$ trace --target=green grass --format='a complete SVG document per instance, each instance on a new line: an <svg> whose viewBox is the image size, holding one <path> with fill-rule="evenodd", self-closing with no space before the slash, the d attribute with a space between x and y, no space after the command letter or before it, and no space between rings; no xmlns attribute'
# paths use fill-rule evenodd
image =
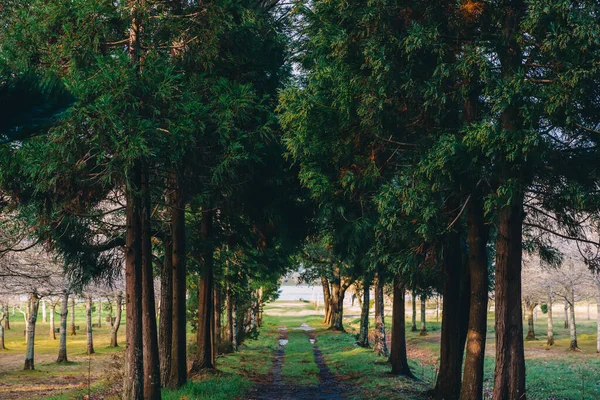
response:
<svg viewBox="0 0 600 400"><path fill-rule="evenodd" d="M288 337L289 341L285 348L285 356L282 370L282 374L287 382L298 385L314 385L318 384L318 376L319 370L314 361L313 350L313 345L309 342L308 337L303 331L295 330L288 330Z"/></svg>
<svg viewBox="0 0 600 400"><path fill-rule="evenodd" d="M350 397L376 399L395 398L411 400L422 399L422 392L433 386L439 361L440 321L428 321L429 336L421 337L418 332L407 332L407 343L411 367L421 382L415 382L389 374L390 368L385 358L376 356L372 350L356 347L353 334L357 333L359 321L355 316L344 320L347 333L330 332L321 322L322 316L317 313L311 304L277 302L267 306L262 330L257 340L247 340L236 353L222 355L217 358L218 372L193 379L183 389L162 391L164 399L227 399L242 398L248 389L269 377L275 352L278 348L278 327L287 326L289 334L282 374L284 381L291 384L312 386L318 382L318 368L314 362L312 347L305 332L293 329L305 323L316 329L317 343L330 370L351 389ZM90 357L85 355L86 343L84 332L85 318L82 306L77 306L76 323L82 327L77 336L68 336L68 351L71 363L59 365L54 362L58 349L58 340L48 339L48 325L38 320L36 335L36 371L22 371L25 348L22 332L24 328L23 318L17 313L11 320L12 330L6 332L6 344L9 350L0 352L0 372L3 384L0 388L0 398L14 399L35 397L56 400L80 399L88 393L88 366L91 379L91 393L112 400L110 374L123 348L109 348L109 328L105 325L100 329L94 329L94 343L97 354ZM562 313L556 308L555 313L555 345L549 348L545 344L547 317L539 311L535 327L539 340L525 342L528 398L533 400L560 399L581 399L588 400L600 398L600 356L595 353L596 337L596 322L578 315L577 326L580 352L569 352L569 331L562 326ZM488 391L493 384L494 362L494 321L491 313L488 320L488 341L485 368L485 386ZM120 329L119 340L124 343L124 324ZM191 343L195 336L189 333L188 339ZM392 318L387 314L385 322L390 323ZM391 327L386 325L387 333L391 333Z"/></svg>

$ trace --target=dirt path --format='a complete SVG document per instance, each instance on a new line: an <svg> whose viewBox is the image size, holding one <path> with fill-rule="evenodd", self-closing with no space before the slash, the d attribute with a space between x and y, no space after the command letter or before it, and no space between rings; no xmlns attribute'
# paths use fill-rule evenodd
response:
<svg viewBox="0 0 600 400"><path fill-rule="evenodd" d="M288 342L288 333L287 328L279 328L279 347L274 357L272 369L269 380L254 387L243 398L253 400L339 400L344 399L342 387L334 375L328 368L321 352L317 345L317 336L314 331L308 329L304 329L308 339L313 346L313 352L314 360L319 370L318 376L319 380L319 385L299 385L287 383L282 375L282 368L285 361L285 347ZM308 328L304 323L303 326Z"/></svg>

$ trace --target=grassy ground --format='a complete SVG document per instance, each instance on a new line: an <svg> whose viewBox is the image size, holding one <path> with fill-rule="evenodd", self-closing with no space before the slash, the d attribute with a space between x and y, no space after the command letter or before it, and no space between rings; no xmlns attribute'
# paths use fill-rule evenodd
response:
<svg viewBox="0 0 600 400"><path fill-rule="evenodd" d="M297 385L315 385L318 381L318 369L313 359L312 348L304 331L294 329L305 323L316 329L317 343L330 370L349 388L348 395L352 398L382 399L386 398L423 399L422 393L433 386L439 362L440 323L435 321L435 314L429 314L428 336L419 336L418 332L406 332L411 369L421 380L417 382L391 376L385 358L376 356L371 350L355 347L353 334L357 333L359 321L356 307L347 310L346 326L348 334L329 332L321 322L321 316L311 304L277 302L266 307L264 326L257 340L247 340L238 353L217 357L218 373L194 378L185 387L175 391L165 390L162 397L169 400L216 399L242 399L249 388L269 379L274 354L278 346L278 327L287 327L289 336L282 371L282 380ZM85 354L85 336L81 330L77 336L68 336L69 365L54 364L58 349L58 340L48 339L48 325L39 320L36 333L36 371L22 371L25 347L23 335L24 322L18 313L11 321L12 329L6 332L6 345L9 350L0 352L0 399L26 399L32 396L56 400L79 399L90 393L106 399L117 398L110 388L119 384L122 378L116 371L122 363L122 348L116 349L109 348L109 333L107 325L93 331L96 354L90 357ZM545 346L546 316L540 312L535 327L539 340L525 342L528 398L536 400L549 399L600 399L600 355L595 353L596 329L595 320L586 320L584 311L579 313L578 327L580 352L568 352L569 342L568 329L563 329L560 309L555 310L555 345L550 348ZM494 336L493 317L490 313L485 371L487 389L491 388L493 376ZM83 307L78 306L76 322L83 329L85 325ZM125 329L121 326L120 337L122 343Z"/></svg>

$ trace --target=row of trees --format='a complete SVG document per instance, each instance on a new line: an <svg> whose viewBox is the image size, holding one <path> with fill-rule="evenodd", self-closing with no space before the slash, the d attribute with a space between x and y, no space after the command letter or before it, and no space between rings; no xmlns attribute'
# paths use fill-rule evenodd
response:
<svg viewBox="0 0 600 400"><path fill-rule="evenodd" d="M482 399L488 293L494 287L496 347L493 399L521 399L525 397L521 270L524 249L551 263L559 259L548 234L583 243L586 263L594 269L598 263L591 250L599 242L587 234L598 214L598 88L600 68L598 1L537 1L509 0L328 2L219 0L210 3L152 0L56 2L12 0L3 2L0 38L0 83L15 114L4 127L0 177L3 212L11 217L8 232L22 233L60 257L71 285L85 285L95 280L111 281L125 264L127 331L124 399L160 399L160 386L175 387L187 382L187 358L193 358L192 374L214 366L221 311L227 315L225 342L235 349L238 325L258 325L261 303L273 297L279 276L290 266L290 255L322 282L327 305L326 320L333 329L343 330L343 296L354 281L365 287L359 344L368 345L368 287L375 286L376 351L386 355L383 294L385 284L393 285L392 339L389 359L394 374L413 377L406 358L405 291L440 292L443 296L441 362L434 395L440 399ZM189 319L197 326L196 355L186 355L186 324ZM160 281L160 319L157 325L154 283L155 271ZM16 241L6 240L7 255Z"/></svg>
<svg viewBox="0 0 600 400"><path fill-rule="evenodd" d="M341 329L335 317L346 280L361 280L363 286L393 281L392 372L411 377L405 350L405 291L438 289L443 298L440 368L434 392L438 399L482 399L489 290L494 290L496 348L493 399L525 399L525 380L521 272L524 250L554 265L560 264L560 254L549 238L553 235L580 243L587 266L596 269L595 257L583 247L597 248L599 240L586 229L597 224L598 206L597 146L599 122L597 118L600 48L597 40L599 3L595 1L403 1L384 0L371 2L302 2L296 7L300 17L295 25L298 77L280 96L281 121L288 155L299 167L299 179L320 206L315 222L320 229L305 248L301 260L313 270L322 270L325 298L331 290L332 328ZM376 311L378 337L383 336L382 314ZM364 331L368 309L363 312L360 342L364 344ZM375 289L376 305L381 303L380 289Z"/></svg>

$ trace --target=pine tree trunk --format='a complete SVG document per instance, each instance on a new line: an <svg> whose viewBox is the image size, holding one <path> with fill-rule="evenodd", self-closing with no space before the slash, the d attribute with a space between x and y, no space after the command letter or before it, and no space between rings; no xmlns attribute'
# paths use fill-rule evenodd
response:
<svg viewBox="0 0 600 400"><path fill-rule="evenodd" d="M213 220L213 211L208 209L202 210L201 233L205 248L203 250L202 258L204 262L202 267L203 271L202 279L199 286L199 296L197 340L197 349L196 356L192 369L193 372L198 372L204 369L215 369L213 352L214 346L213 341L215 336L214 331L214 290L213 251L212 247L208 242L212 240Z"/></svg>
<svg viewBox="0 0 600 400"><path fill-rule="evenodd" d="M362 347L369 348L369 321L370 287L369 278L365 276L363 283L363 297L361 305L361 316L359 333L357 341L357 344Z"/></svg>
<svg viewBox="0 0 600 400"><path fill-rule="evenodd" d="M569 305L567 301L565 301L564 306L564 328L567 329L569 328L569 317L568 313L569 309Z"/></svg>
<svg viewBox="0 0 600 400"><path fill-rule="evenodd" d="M219 345L221 341L221 317L222 313L221 296L221 291L219 283L216 278L213 283L214 283L214 294L213 292L214 300L214 336L212 341L213 345L213 354L215 358L219 350L218 349ZM256 316L256 321L258 326L258 303L257 301Z"/></svg>
<svg viewBox="0 0 600 400"><path fill-rule="evenodd" d="M426 297L425 295L421 295L421 325L420 336L425 336L427 335L426 316Z"/></svg>
<svg viewBox="0 0 600 400"><path fill-rule="evenodd" d="M166 386L173 388L183 386L187 381L186 328L186 246L185 208L186 204L182 179L179 175L174 174L171 180L174 188L171 197L171 217L173 248L172 255L173 279L173 302L171 366L171 372Z"/></svg>
<svg viewBox="0 0 600 400"><path fill-rule="evenodd" d="M226 296L226 329L227 341L230 348L230 351L233 350L234 330L234 321L233 323L234 316L233 297L231 293L231 287L229 283L227 283Z"/></svg>
<svg viewBox="0 0 600 400"><path fill-rule="evenodd" d="M142 295L142 249L141 202L138 194L141 187L141 167L139 161L133 165L129 184L126 189L127 202L126 207L126 255L125 259L126 279L126 334L125 379L123 393L123 400L142 400L144 396L143 328L143 308L141 303ZM140 51L137 37L140 27L137 15L139 11L132 9L133 18L131 32L131 51L136 53Z"/></svg>
<svg viewBox="0 0 600 400"><path fill-rule="evenodd" d="M69 292L65 291L61 300L61 317L59 337L59 350L58 354L57 363L64 363L68 362L67 353L67 343L66 339L67 333L67 321L69 310L68 311L69 306L68 302L69 298Z"/></svg>
<svg viewBox="0 0 600 400"><path fill-rule="evenodd" d="M92 317L92 297L88 295L86 299L86 323L87 345L87 354L90 355L95 353L93 345Z"/></svg>
<svg viewBox="0 0 600 400"><path fill-rule="evenodd" d="M554 345L553 323L552 310L552 294L551 289L552 288L548 287L548 292L547 297L548 295L547 306L547 345L550 346Z"/></svg>
<svg viewBox="0 0 600 400"><path fill-rule="evenodd" d="M114 322L111 322L111 340L110 347L118 347L117 336L121 321L122 315L122 303L123 297L121 293L118 293L115 297L115 302L116 312Z"/></svg>
<svg viewBox="0 0 600 400"><path fill-rule="evenodd" d="M340 267L336 265L334 268L334 278L332 283L331 298L331 319L329 327L330 330L344 332L343 321L343 303L345 292L346 291L342 289Z"/></svg>
<svg viewBox="0 0 600 400"><path fill-rule="evenodd" d="M49 337L52 341L56 339L55 330L54 315L56 307L56 303L51 303L50 308L50 322Z"/></svg>
<svg viewBox="0 0 600 400"><path fill-rule="evenodd" d="M71 314L70 335L74 336L75 335L76 335L75 316L75 299L73 296L71 299Z"/></svg>
<svg viewBox="0 0 600 400"><path fill-rule="evenodd" d="M461 346L462 327L461 326L462 316L467 310L461 310L461 289L463 273L463 262L461 258L460 237L458 232L454 231L447 234L447 242L444 247L443 262L443 275L444 279L443 290L444 303L443 301L440 358L440 366L435 391L436 399L454 400L459 397L461 388L462 364L464 349L464 341Z"/></svg>
<svg viewBox="0 0 600 400"><path fill-rule="evenodd" d="M417 328L417 316L416 297L416 291L413 289L411 293L412 307L412 322L411 331L415 333L418 329Z"/></svg>
<svg viewBox="0 0 600 400"><path fill-rule="evenodd" d="M526 340L537 340L535 335L534 318L534 309L537 305L538 304L528 302L526 301L527 314L528 328L528 333L526 337Z"/></svg>
<svg viewBox="0 0 600 400"><path fill-rule="evenodd" d="M239 335L239 314L237 305L235 301L232 301L232 345L233 351L238 351Z"/></svg>
<svg viewBox="0 0 600 400"><path fill-rule="evenodd" d="M324 300L324 316L323 323L330 325L331 311L331 295L329 283L328 279L325 277L321 277L321 281L323 290Z"/></svg>
<svg viewBox="0 0 600 400"><path fill-rule="evenodd" d="M29 297L29 304L28 321L26 331L26 337L27 341L26 350L26 355L25 359L24 370L34 370L34 358L35 330L38 312L39 304L39 296L35 293L31 293Z"/></svg>
<svg viewBox="0 0 600 400"><path fill-rule="evenodd" d="M377 355L387 357L389 353L387 346L387 341L385 328L384 309L384 290L385 278L381 267L378 267L375 277L375 319L375 328L374 349Z"/></svg>
<svg viewBox="0 0 600 400"><path fill-rule="evenodd" d="M495 272L496 336L496 363L492 400L522 400L526 398L522 308L521 294L522 232L524 214L523 209L524 196L522 188L518 186L521 179L520 172L526 169L510 164L503 170L499 185L509 185L512 191L509 203L498 210ZM503 38L499 41L498 54L502 77L509 82L521 73L523 57L519 42L521 35L519 27L525 8L524 0L513 0L502 3L503 9L499 11L503 14L502 28ZM523 119L520 113L520 99L514 94L500 114L500 127L507 135L514 135L522 129Z"/></svg>
<svg viewBox="0 0 600 400"><path fill-rule="evenodd" d="M161 382L159 352L157 334L156 311L153 272L153 265L152 242L150 178L148 166L145 162L142 167L141 186L141 196L142 194L140 215L142 262L142 306L143 354L144 376L144 400L159 400L161 397Z"/></svg>
<svg viewBox="0 0 600 400"><path fill-rule="evenodd" d="M523 320L521 303L521 268L523 206L522 195L514 195L512 205L500 210L498 218L498 231L496 249L495 281L496 305L496 357L495 380L492 400L519 400L525 398L525 371L523 333Z"/></svg>
<svg viewBox="0 0 600 400"><path fill-rule="evenodd" d="M161 383L163 387L167 386L169 375L171 371L171 362L172 340L173 294L173 279L172 256L172 242L169 238L164 241L164 257L160 279L161 283L160 317L159 326L159 351L161 378Z"/></svg>
<svg viewBox="0 0 600 400"><path fill-rule="evenodd" d="M392 369L392 374L404 376L411 378L415 378L410 369L407 358L405 331L405 288L398 277L394 277L393 298L392 327L391 349L389 359Z"/></svg>

